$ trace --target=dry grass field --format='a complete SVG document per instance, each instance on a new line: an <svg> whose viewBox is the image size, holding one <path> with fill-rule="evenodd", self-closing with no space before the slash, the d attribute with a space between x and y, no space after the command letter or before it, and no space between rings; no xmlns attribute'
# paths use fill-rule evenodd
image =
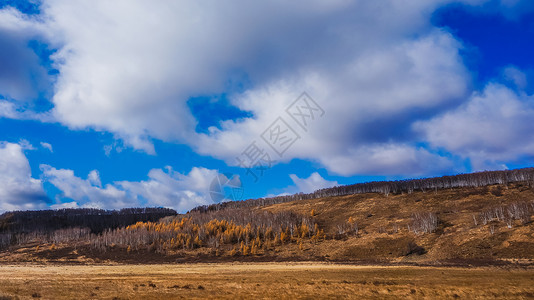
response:
<svg viewBox="0 0 534 300"><path fill-rule="evenodd" d="M238 299L269 298L287 299L298 298L369 298L396 299L400 297L408 299L467 298L472 299L505 298L526 299L534 297L534 269L486 267L482 268L455 268L396 266L364 266L318 263L237 263L203 264L125 265L0 265L0 299L142 299L215 298Z"/></svg>

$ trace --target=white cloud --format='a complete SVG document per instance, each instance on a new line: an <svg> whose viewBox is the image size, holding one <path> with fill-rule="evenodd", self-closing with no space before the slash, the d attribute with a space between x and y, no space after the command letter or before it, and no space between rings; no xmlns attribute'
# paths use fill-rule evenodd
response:
<svg viewBox="0 0 534 300"><path fill-rule="evenodd" d="M41 18L31 22L57 51L52 57L59 72L55 86L53 117L71 128L92 128L111 132L135 148L154 154L151 139L187 143L200 152L230 161L268 125L301 91L307 91L323 105L327 113L324 119L313 128L306 140L295 147L284 159L288 160L295 157L315 160L325 164L328 158L362 159L348 155L346 149L386 143L406 147L406 140L389 140L391 132L386 131L373 136L366 132L385 122L391 122L389 128L410 128L405 115L414 110L430 111L464 96L469 78L458 54L459 44L450 34L433 28L429 22L432 12L447 1L412 1L409 5L395 1L299 1L290 3L279 1L254 3L243 1L201 3L165 1L151 2L113 1L93 1L90 5L66 0L43 1ZM231 121L224 124L222 133L216 130L209 136L195 134L196 121L185 103L191 96L226 93L230 74L237 73L248 77L254 85L240 94L230 94L232 103L243 110L252 112L253 116L240 123ZM384 166L383 173L398 172L398 165ZM339 173L359 172L355 167L345 171L343 166L334 166Z"/></svg>
<svg viewBox="0 0 534 300"><path fill-rule="evenodd" d="M504 86L497 84L489 84L482 93L475 93L468 102L457 109L449 112L425 122L415 123L415 128L424 134L424 138L433 146L443 148L460 156L470 158L475 170L479 170L495 168L502 168L503 162L516 160L524 156L534 156L534 124L531 119L534 114L534 97L521 93L516 93Z"/></svg>
<svg viewBox="0 0 534 300"><path fill-rule="evenodd" d="M194 142L198 152L222 158L231 164L236 164L235 157L254 140L260 140L261 133L280 115L285 116L285 108L303 91L307 91L325 110L325 115L312 123L307 133L300 131L302 138L289 149L281 160L288 161L294 158L305 158L318 161L329 170L342 175L371 172L375 174L425 174L438 172L452 165L445 163L446 159L410 144L415 136L410 132L415 110L423 115L455 103L467 95L469 78L458 54L460 46L451 35L443 31L436 30L413 41L408 39L399 45L367 49L369 53L355 54L349 62L334 69L324 68L314 68L293 78L277 81L267 86L251 90L234 99L234 104L243 110L252 111L255 117L237 121L224 122L221 130L213 128L209 135L201 134ZM416 157L418 153L422 155L421 161ZM435 164L427 163L435 159ZM297 131L297 125L291 123Z"/></svg>
<svg viewBox="0 0 534 300"><path fill-rule="evenodd" d="M293 185L288 186L282 189L275 193L266 194L265 198L273 197L290 195L298 193L310 193L315 191L319 189L337 186L339 185L337 181L331 181L324 179L318 172L314 172L307 178L301 178L294 174L290 174L289 176L293 182Z"/></svg>
<svg viewBox="0 0 534 300"><path fill-rule="evenodd" d="M46 142L40 142L41 147L48 150L53 153L53 148L51 144Z"/></svg>
<svg viewBox="0 0 534 300"><path fill-rule="evenodd" d="M331 170L339 174L347 176L353 174L397 175L404 176L407 174L414 176L421 176L429 174L440 174L454 169L453 162L446 158L433 153L422 147L415 147L407 145L392 143L386 143L382 144L374 144L352 147L348 147L345 152L338 155L331 155L321 158L321 162Z"/></svg>
<svg viewBox="0 0 534 300"><path fill-rule="evenodd" d="M2 10L0 30L16 33L10 41L12 51L31 37L38 36L58 50L52 57L59 72L54 88L52 117L72 129L90 128L111 132L128 146L154 154L152 139L188 144L200 153L223 159L230 164L235 164L235 157L263 132L267 127L302 91L306 91L321 104L326 112L325 116L313 124L307 134L278 161L287 161L298 158L316 161L329 170L342 175L370 173L389 175L407 175L435 173L453 166L446 158L417 146L411 124L419 118L426 118L442 110L455 106L470 94L470 76L458 54L463 45L451 34L430 24L431 16L436 9L452 2L481 6L489 0L387 1L282 1L252 2L243 0L202 2L194 1L93 1L89 4L67 0L44 0L39 18L26 17L12 9ZM251 118L221 123L221 129L212 128L209 134L195 133L197 122L186 105L191 96L227 93L233 105L252 114ZM0 101L0 115L20 118L20 105ZM236 73L252 83L243 91L237 92L227 86ZM499 5L510 10L526 2L514 3L504 0ZM111 147L104 149L109 156Z"/></svg>
<svg viewBox="0 0 534 300"><path fill-rule="evenodd" d="M18 118L18 113L15 106L12 102L9 102L4 100L0 100L0 117L3 117L15 119Z"/></svg>
<svg viewBox="0 0 534 300"><path fill-rule="evenodd" d="M72 202L59 203L51 205L50 204L50 208L53 209L60 209L75 208L79 208L78 203L74 201Z"/></svg>
<svg viewBox="0 0 534 300"><path fill-rule="evenodd" d="M63 193L57 196L55 207L73 206L78 207L95 207L109 209L115 209L127 207L154 206L160 206L173 208L180 212L184 212L199 205L211 204L213 203L209 196L209 185L218 172L214 170L194 167L188 174L183 174L173 171L169 166L166 170L158 169L153 169L149 172L147 180L138 182L120 181L102 186L99 174L96 170L91 171L86 179L78 178L72 170L56 169L47 165L41 165L44 179L59 189ZM64 199L70 199L75 200L65 202Z"/></svg>
<svg viewBox="0 0 534 300"><path fill-rule="evenodd" d="M29 162L23 152L23 147L19 144L0 142L0 211L5 210L18 210L41 209L46 207L46 201L47 197L44 191L40 180L32 178Z"/></svg>
<svg viewBox="0 0 534 300"><path fill-rule="evenodd" d="M88 175L88 182L93 186L98 187L102 187L102 184L100 178L99 172L96 170L92 170Z"/></svg>
<svg viewBox="0 0 534 300"><path fill-rule="evenodd" d="M167 167L167 172L161 169L153 169L148 173L149 180L138 182L132 182L124 181L115 183L138 200L145 199L150 206L162 206L175 208L178 211L186 211L194 207L213 203L209 196L209 186L211 182L218 174L216 170L194 167L187 175L176 172Z"/></svg>
<svg viewBox="0 0 534 300"><path fill-rule="evenodd" d="M121 190L114 186L109 184L102 188L101 186L95 185L94 172L90 173L87 179L83 179L75 176L73 170L61 169L56 169L47 165L41 165L40 168L43 174L43 178L59 189L63 193L56 196L56 204L60 204L61 199L65 197L74 200L79 206L86 207L96 207L112 209L135 206L127 196L125 191Z"/></svg>
<svg viewBox="0 0 534 300"><path fill-rule="evenodd" d="M313 172L308 178L300 178L294 174L289 175L295 185L297 192L308 193L321 189L335 186L339 185L337 181L329 181L325 179L317 172Z"/></svg>

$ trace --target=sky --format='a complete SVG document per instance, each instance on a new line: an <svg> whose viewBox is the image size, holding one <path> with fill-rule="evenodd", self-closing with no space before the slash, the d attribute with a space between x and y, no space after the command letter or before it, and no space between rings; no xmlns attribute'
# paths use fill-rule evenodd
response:
<svg viewBox="0 0 534 300"><path fill-rule="evenodd" d="M368 181L405 179L532 166L534 155L534 2L526 0L403 0L259 1L146 1L0 0L0 211L92 207L115 209L127 207L171 207L182 213L196 206L228 201L314 191L321 188Z"/></svg>

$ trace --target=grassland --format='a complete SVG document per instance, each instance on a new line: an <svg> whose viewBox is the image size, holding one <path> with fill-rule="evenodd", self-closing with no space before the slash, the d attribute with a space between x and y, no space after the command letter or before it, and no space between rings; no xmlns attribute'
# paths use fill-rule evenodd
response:
<svg viewBox="0 0 534 300"><path fill-rule="evenodd" d="M220 298L232 299L273 298L285 299L294 298L371 298L396 299L400 297L409 299L464 298L534 298L534 269L486 267L471 268L392 266L364 266L305 262L307 263L230 263L208 264L120 265L4 265L0 266L0 299L137 299Z"/></svg>

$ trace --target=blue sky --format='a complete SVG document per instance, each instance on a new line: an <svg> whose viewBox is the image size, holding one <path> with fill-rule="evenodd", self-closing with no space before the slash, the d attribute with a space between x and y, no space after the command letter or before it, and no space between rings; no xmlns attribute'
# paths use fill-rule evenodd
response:
<svg viewBox="0 0 534 300"><path fill-rule="evenodd" d="M529 1L501 0L432 1L412 0L408 6L396 1L311 1L288 4L276 1L254 4L245 1L213 2L180 2L94 1L91 5L69 0L0 1L0 210L82 207L119 208L137 206L164 206L186 211L194 206L213 203L209 191L214 178L221 174L240 181L246 199L289 193L306 192L339 184L443 175L483 170L532 166L534 151L533 99L534 5ZM262 160L240 164L236 158L251 159L246 150L260 150Z"/></svg>

